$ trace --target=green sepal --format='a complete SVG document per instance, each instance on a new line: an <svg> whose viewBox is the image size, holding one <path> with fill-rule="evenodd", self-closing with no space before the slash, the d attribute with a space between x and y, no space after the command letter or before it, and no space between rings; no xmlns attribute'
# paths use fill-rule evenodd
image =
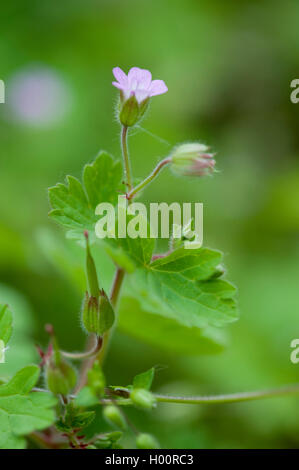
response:
<svg viewBox="0 0 299 470"><path fill-rule="evenodd" d="M120 107L119 119L122 125L126 127L130 127L137 123L139 116L140 111L138 102L134 94L130 98L123 102L121 102Z"/></svg>

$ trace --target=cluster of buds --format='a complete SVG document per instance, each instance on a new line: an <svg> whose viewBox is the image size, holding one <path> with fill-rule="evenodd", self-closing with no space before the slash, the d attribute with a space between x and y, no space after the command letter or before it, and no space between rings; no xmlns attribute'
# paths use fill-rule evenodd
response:
<svg viewBox="0 0 299 470"><path fill-rule="evenodd" d="M113 308L107 295L104 290L99 287L98 279L95 264L90 252L87 232L85 232L86 244L86 269L88 284L88 288L83 305L82 314L82 321L84 327L88 333L94 333L99 336L101 336L113 326L115 316Z"/></svg>
<svg viewBox="0 0 299 470"><path fill-rule="evenodd" d="M132 127L141 120L147 110L150 98L153 96L165 93L168 89L163 80L152 80L152 76L150 71L134 67L130 69L127 76L118 66L113 69L113 74L116 80L112 84L120 90L120 97L118 115L121 124L126 127Z"/></svg>
<svg viewBox="0 0 299 470"><path fill-rule="evenodd" d="M215 165L214 154L209 153L209 147L204 144L200 143L186 143L178 146L174 149L171 155L171 168L173 172L181 176L204 176L212 174L214 170Z"/></svg>

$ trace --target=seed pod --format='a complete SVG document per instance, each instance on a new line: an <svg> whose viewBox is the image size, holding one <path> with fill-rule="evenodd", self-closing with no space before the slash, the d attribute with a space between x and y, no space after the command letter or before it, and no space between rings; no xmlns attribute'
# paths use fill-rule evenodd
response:
<svg viewBox="0 0 299 470"><path fill-rule="evenodd" d="M152 409L156 402L155 398L151 392L145 389L140 388L136 388L135 390L134 388L130 394L130 397L132 401L137 407L145 409Z"/></svg>
<svg viewBox="0 0 299 470"><path fill-rule="evenodd" d="M88 333L94 333L100 336L112 327L115 319L114 310L104 290L99 291L99 296L96 298L91 296L87 293L83 304L82 317L82 321L85 328Z"/></svg>

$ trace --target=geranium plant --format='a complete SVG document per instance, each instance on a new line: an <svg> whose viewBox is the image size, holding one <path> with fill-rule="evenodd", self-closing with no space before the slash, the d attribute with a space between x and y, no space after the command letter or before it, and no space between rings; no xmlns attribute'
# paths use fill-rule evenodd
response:
<svg viewBox="0 0 299 470"><path fill-rule="evenodd" d="M68 352L61 349L53 325L45 325L50 340L47 349L38 348L40 365L29 365L18 372L6 382L0 383L0 448L24 448L28 441L41 448L112 449L122 448L122 434L129 432L134 434L137 449L157 449L160 445L154 436L136 429L126 415L127 406L134 406L147 412L164 403L202 404L235 402L299 392L299 385L295 384L272 390L215 396L176 396L175 389L172 396L157 394L152 389L155 367L136 375L129 384L107 384L102 368L107 356L110 340L118 323L141 339L160 345L172 352L174 343L179 351L199 354L222 350L222 336L217 332L238 319L235 286L227 281L220 251L203 247L192 231L192 219L170 235L169 248L163 253L156 253L156 239L150 236L132 238L120 236L118 230L110 237L98 240L96 228L98 217L97 208L102 202L116 206L121 193L127 208L137 199L143 189L159 176L160 170L169 168L181 178L196 177L200 178L213 173L215 166L214 156L206 145L192 142L177 146L157 164L149 176L135 184L131 167L128 146L129 131L144 117L152 97L168 92L163 80L152 80L151 72L134 67L126 74L118 67L113 70L116 81L112 84L120 90L117 114L120 123L123 164L104 151L100 152L94 161L84 167L82 181L68 175L66 182L49 188L50 217L65 228L72 239L69 243L80 243L86 253L86 293L82 292L82 328L88 336L86 350L82 352ZM115 273L110 292L106 292L101 283L101 266L95 263L94 254L100 247L104 247L115 265ZM4 355L12 332L13 314L4 303L0 308L0 362ZM112 430L105 432L91 424L96 421L98 407ZM126 214L125 224L132 222L132 215ZM191 244L186 249L185 240Z"/></svg>

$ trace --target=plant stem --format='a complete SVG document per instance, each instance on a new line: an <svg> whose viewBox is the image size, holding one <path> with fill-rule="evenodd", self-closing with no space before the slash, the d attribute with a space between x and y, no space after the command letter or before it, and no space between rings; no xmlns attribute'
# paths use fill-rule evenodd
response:
<svg viewBox="0 0 299 470"><path fill-rule="evenodd" d="M116 308L120 293L121 288L125 274L124 270L120 268L117 268L111 291L110 298L111 304L112 304L114 308ZM97 357L97 358L101 364L103 363L105 358L111 337L113 329L110 329L104 334L103 339L103 345Z"/></svg>
<svg viewBox="0 0 299 470"><path fill-rule="evenodd" d="M235 393L231 394L199 396L172 396L152 393L155 398L156 398L157 402L166 403L191 404L220 404L250 401L267 398L272 398L282 396L299 394L299 383L287 385L276 388L258 391ZM127 405L132 405L132 401L129 397L130 393L130 389L122 388L121 391L127 393L127 397L114 399L108 398L101 399L100 403L104 405L108 404ZM35 388L31 391L50 393L49 390L43 389ZM119 395L119 391L114 392L111 389L110 393L118 397ZM75 395L70 395L71 398L75 398Z"/></svg>
<svg viewBox="0 0 299 470"><path fill-rule="evenodd" d="M156 394L155 397L158 402L178 403L193 404L213 404L230 403L256 400L260 399L299 393L299 384L292 385L284 386L278 388L259 391L245 392L230 394L220 395L187 397L171 396Z"/></svg>
<svg viewBox="0 0 299 470"><path fill-rule="evenodd" d="M296 384L288 385L276 388L266 390L228 394L205 396L192 396L188 397L176 396L171 396L159 394L153 394L157 401L157 402L185 404L219 404L249 401L280 396L295 394L299 394L299 383ZM125 398L117 400L118 405L127 405L131 404L130 398ZM102 400L106 405L109 401L109 399ZM127 389L128 394L131 392Z"/></svg>
<svg viewBox="0 0 299 470"><path fill-rule="evenodd" d="M101 337L98 337L94 335L94 340L95 338L94 344L90 349L84 352L78 353L73 353L64 351L60 351L61 355L67 358L69 358L75 360L87 359L97 354L100 350L102 346L103 341Z"/></svg>
<svg viewBox="0 0 299 470"><path fill-rule="evenodd" d="M128 128L124 126L122 127L121 138L121 144L124 163L124 170L126 183L127 187L127 191L131 191L133 186L132 183L132 178L130 161L128 149L127 140Z"/></svg>
<svg viewBox="0 0 299 470"><path fill-rule="evenodd" d="M146 186L156 177L163 167L171 162L171 158L169 157L168 157L158 163L158 164L154 169L151 174L140 183L127 194L127 199L129 200L131 199L140 191Z"/></svg>

